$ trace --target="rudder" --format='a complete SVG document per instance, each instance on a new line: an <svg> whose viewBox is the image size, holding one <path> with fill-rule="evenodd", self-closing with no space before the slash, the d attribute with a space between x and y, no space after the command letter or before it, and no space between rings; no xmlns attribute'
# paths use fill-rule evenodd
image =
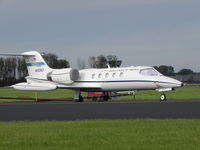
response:
<svg viewBox="0 0 200 150"><path fill-rule="evenodd" d="M52 71L52 70L46 63L42 57L41 54L36 51L28 51L30 52L26 52L22 53L22 55L25 59L26 64L28 71L29 76L39 77L42 78L46 78L48 73Z"/></svg>

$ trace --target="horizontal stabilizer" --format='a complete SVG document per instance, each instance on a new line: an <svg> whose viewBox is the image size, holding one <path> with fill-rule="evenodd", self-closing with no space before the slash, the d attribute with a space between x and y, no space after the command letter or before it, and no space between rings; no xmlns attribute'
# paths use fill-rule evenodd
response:
<svg viewBox="0 0 200 150"><path fill-rule="evenodd" d="M13 88L18 90L31 91L47 91L54 90L58 87L56 85L45 83L32 83L22 82L24 83L20 83L10 86Z"/></svg>

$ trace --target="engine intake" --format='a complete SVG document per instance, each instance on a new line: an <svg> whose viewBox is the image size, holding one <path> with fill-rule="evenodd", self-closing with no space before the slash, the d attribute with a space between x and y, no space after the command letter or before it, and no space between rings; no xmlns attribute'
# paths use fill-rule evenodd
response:
<svg viewBox="0 0 200 150"><path fill-rule="evenodd" d="M79 78L79 71L76 69L68 68L64 68L66 69L56 69L51 72L47 75L48 80L53 81L58 83L67 84L71 84Z"/></svg>

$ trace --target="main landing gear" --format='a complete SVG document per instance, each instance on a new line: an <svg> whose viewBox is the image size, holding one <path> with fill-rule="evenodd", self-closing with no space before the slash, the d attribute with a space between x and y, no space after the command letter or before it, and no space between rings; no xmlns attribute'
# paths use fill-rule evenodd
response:
<svg viewBox="0 0 200 150"><path fill-rule="evenodd" d="M164 93L160 95L160 101L166 101L167 99L166 95Z"/></svg>
<svg viewBox="0 0 200 150"><path fill-rule="evenodd" d="M80 94L78 99L74 99L75 102L83 102L84 100L82 96Z"/></svg>
<svg viewBox="0 0 200 150"><path fill-rule="evenodd" d="M110 99L110 95L109 97L108 92L103 92L103 95L99 96L94 96L92 97L92 101L97 102L95 101L101 102L108 101Z"/></svg>
<svg viewBox="0 0 200 150"><path fill-rule="evenodd" d="M83 102L84 100L84 99L81 95L81 94L80 90L76 90L75 92L74 101L77 102Z"/></svg>

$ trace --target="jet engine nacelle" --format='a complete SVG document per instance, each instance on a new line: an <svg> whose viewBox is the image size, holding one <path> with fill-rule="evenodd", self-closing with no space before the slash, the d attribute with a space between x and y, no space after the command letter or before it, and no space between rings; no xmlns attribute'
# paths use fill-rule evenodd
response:
<svg viewBox="0 0 200 150"><path fill-rule="evenodd" d="M20 83L10 86L13 87L13 88L18 90L33 91L47 91L54 90L58 87L56 85L45 83L31 83L23 82L25 83Z"/></svg>
<svg viewBox="0 0 200 150"><path fill-rule="evenodd" d="M67 84L65 85L70 84L71 84L79 78L79 71L76 69L68 68L64 68L66 69L58 69L54 70L50 73L47 76L48 80L58 83Z"/></svg>

